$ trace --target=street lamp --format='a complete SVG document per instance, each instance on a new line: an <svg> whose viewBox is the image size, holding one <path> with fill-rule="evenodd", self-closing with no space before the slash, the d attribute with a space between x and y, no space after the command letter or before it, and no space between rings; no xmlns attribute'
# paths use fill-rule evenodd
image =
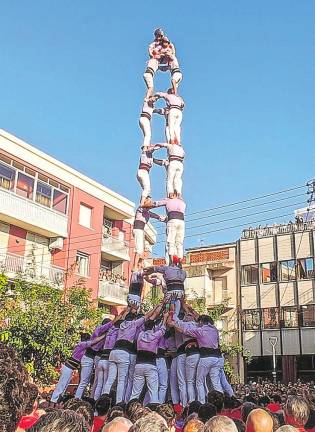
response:
<svg viewBox="0 0 315 432"><path fill-rule="evenodd" d="M274 383L276 383L277 379L276 372L276 346L278 341L278 337L276 336L274 336L269 338L269 341L272 347L273 366L273 369L272 374Z"/></svg>

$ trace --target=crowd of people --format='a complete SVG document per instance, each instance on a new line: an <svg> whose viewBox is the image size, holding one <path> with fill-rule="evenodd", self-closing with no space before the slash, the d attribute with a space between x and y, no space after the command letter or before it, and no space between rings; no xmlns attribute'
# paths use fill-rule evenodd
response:
<svg viewBox="0 0 315 432"><path fill-rule="evenodd" d="M0 432L7 432L185 432L315 432L315 390L314 383L275 384L264 382L259 384L239 385L235 387L235 397L212 390L208 393L206 402L202 404L195 400L183 408L168 402L143 406L142 398L130 400L127 404L115 404L116 393L113 389L109 395L103 395L97 400L87 397L80 399L65 393L53 407L50 401L51 395L47 393L40 393L36 385L31 383L26 369L14 349L7 344L0 343Z"/></svg>

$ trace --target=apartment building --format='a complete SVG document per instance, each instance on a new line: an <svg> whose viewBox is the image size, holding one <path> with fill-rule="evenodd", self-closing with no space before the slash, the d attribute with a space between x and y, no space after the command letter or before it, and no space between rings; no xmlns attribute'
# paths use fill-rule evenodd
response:
<svg viewBox="0 0 315 432"><path fill-rule="evenodd" d="M122 306L126 304L127 289L135 245L132 236L132 225L135 207L134 203L99 183L37 149L3 130L0 130L0 267L12 280L20 271L32 278L41 279L57 287L65 289L80 280L92 291L92 298L99 300L99 305ZM157 236L155 230L149 225L146 231L146 246L148 260Z"/></svg>
<svg viewBox="0 0 315 432"><path fill-rule="evenodd" d="M244 346L249 350L253 359L246 369L247 378L261 376L270 376L273 368L272 357L272 343L276 343L276 361L277 377L285 382L294 381L297 377L314 379L315 361L315 286L314 255L315 221L311 220L307 222L298 219L298 223L278 224L270 226L247 229L243 231L242 237L239 242L240 290L242 330L242 338Z"/></svg>

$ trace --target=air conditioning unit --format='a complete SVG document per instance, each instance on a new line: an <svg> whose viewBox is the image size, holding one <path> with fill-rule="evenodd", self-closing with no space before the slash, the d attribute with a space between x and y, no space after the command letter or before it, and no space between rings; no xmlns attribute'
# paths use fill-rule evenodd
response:
<svg viewBox="0 0 315 432"><path fill-rule="evenodd" d="M49 250L51 251L58 250L62 250L63 248L64 241L63 237L53 237L55 238L51 238L49 242Z"/></svg>

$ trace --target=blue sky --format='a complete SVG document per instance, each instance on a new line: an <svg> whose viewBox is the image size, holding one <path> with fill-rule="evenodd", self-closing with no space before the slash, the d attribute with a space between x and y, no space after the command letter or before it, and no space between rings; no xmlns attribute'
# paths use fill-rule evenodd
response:
<svg viewBox="0 0 315 432"><path fill-rule="evenodd" d="M139 190L135 177L141 134L137 123L145 88L142 77L147 55L147 44L152 40L152 29L162 26L175 45L184 76L180 91L186 102L183 124L183 142L187 156L184 180L184 193L189 213L302 184L314 175L314 147L315 4L312 0L296 1L208 0L192 2L112 1L43 1L31 0L27 2L12 0L1 3L0 49L1 53L0 83L1 87L0 124L3 128L133 200L138 200ZM204 244L236 239L242 228L238 228L187 239L186 246L193 246L202 240ZM153 196L159 198L164 194L164 171L155 166L152 176ZM153 141L163 140L163 121L154 118ZM169 76L161 73L156 79L156 89L167 90ZM258 220L259 215L217 225L212 229ZM287 208L259 216L265 218L288 213L292 210ZM300 201L303 197L265 207L266 209ZM240 213L214 217L203 222L219 221ZM200 230L211 231L211 225ZM198 234L199 229L187 231Z"/></svg>

